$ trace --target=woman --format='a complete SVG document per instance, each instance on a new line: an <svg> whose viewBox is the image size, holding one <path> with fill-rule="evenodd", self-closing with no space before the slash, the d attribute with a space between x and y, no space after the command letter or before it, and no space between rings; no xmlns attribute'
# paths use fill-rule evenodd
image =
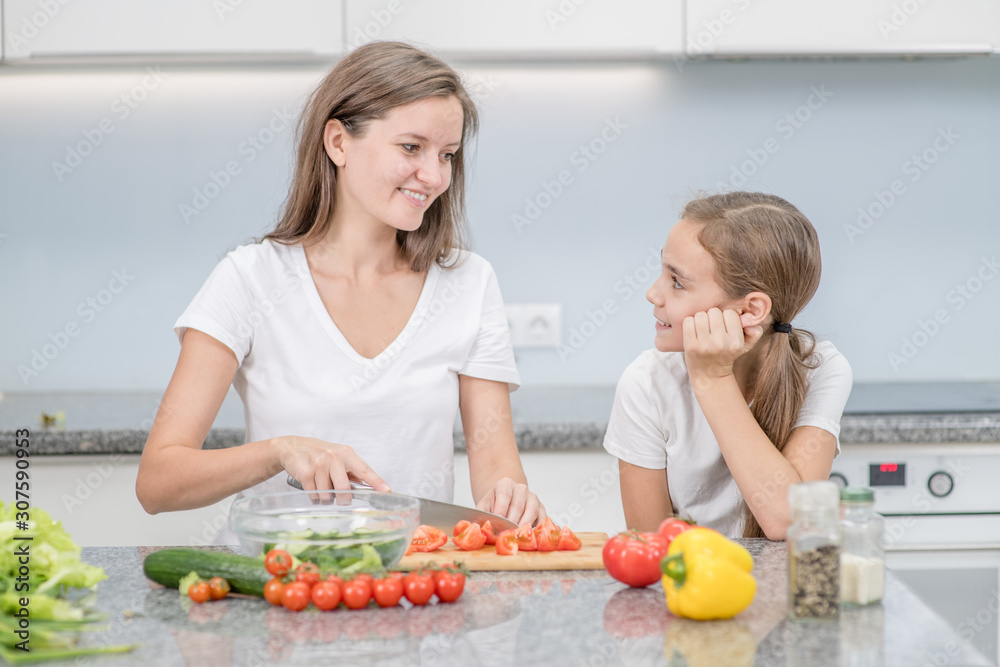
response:
<svg viewBox="0 0 1000 667"><path fill-rule="evenodd" d="M351 477L388 490L448 501L452 498L453 427L459 407L466 437L473 494L478 507L523 523L545 518L544 508L528 488L515 445L508 392L519 385L500 291L490 264L476 255L460 249L464 209L464 145L477 129L477 111L455 72L441 61L405 44L386 42L364 45L340 61L314 92L300 122L300 145L293 184L281 222L261 243L239 247L222 260L175 326L183 347L143 453L136 485L138 499L149 513L207 506L233 494L285 490L287 474L296 477L306 489L348 489ZM246 444L221 451L200 448L231 383L244 401L247 428Z"/></svg>

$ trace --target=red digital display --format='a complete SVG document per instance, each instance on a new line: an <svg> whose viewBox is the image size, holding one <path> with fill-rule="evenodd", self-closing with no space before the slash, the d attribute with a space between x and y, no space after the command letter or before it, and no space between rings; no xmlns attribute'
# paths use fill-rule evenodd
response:
<svg viewBox="0 0 1000 667"><path fill-rule="evenodd" d="M887 463L869 464L869 486L875 487L882 486L906 486L905 476L906 464L904 463L891 462Z"/></svg>
<svg viewBox="0 0 1000 667"><path fill-rule="evenodd" d="M880 472L896 472L898 468L898 464L894 463L884 463L880 465Z"/></svg>

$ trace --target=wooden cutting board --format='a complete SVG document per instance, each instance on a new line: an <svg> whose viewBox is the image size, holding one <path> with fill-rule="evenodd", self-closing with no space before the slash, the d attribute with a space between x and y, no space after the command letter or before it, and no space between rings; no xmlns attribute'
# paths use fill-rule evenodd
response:
<svg viewBox="0 0 1000 667"><path fill-rule="evenodd" d="M608 538L607 534L599 532L582 532L577 534L583 545L578 551L520 552L513 556L505 556L497 555L494 546L488 545L477 551L462 551L449 539L448 544L433 552L427 553L413 553L409 556L404 556L398 565L399 569L414 569L427 563L440 564L451 562L461 562L471 571L516 571L539 570L590 570L603 569L602 549Z"/></svg>

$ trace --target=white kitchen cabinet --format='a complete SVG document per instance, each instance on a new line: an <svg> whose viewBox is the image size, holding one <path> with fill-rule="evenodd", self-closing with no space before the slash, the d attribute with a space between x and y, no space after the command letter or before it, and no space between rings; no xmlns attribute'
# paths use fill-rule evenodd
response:
<svg viewBox="0 0 1000 667"><path fill-rule="evenodd" d="M486 0L437 0L423 3L410 0L350 0L346 6L345 47L349 50L373 40L402 40L440 53L477 56L626 55L659 54L681 54L683 50L682 0Z"/></svg>
<svg viewBox="0 0 1000 667"><path fill-rule="evenodd" d="M688 55L818 54L881 54L986 53L1000 46L1000 0L951 0L944 2L929 0L842 0L835 2L792 0L687 0L685 41Z"/></svg>
<svg viewBox="0 0 1000 667"><path fill-rule="evenodd" d="M64 0L3 0L4 28L4 57L7 61L50 56L205 55L336 55L342 51L343 13L341 0L117 0L87 2Z"/></svg>
<svg viewBox="0 0 1000 667"><path fill-rule="evenodd" d="M205 508L148 515L139 503L135 493L135 483L140 455L109 455L35 456L29 460L31 506L43 509L62 525L79 546L193 546L210 544L216 532L227 520L231 498ZM0 497L6 502L12 501L16 457L11 456L0 457L0 477L9 486Z"/></svg>

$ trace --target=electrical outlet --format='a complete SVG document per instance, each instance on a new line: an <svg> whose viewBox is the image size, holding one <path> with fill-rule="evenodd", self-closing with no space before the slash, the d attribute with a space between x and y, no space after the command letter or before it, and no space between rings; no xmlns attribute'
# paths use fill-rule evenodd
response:
<svg viewBox="0 0 1000 667"><path fill-rule="evenodd" d="M518 304L506 304L506 312L510 328L513 347L558 347L561 343L561 332L562 328L561 313L561 303L520 303Z"/></svg>

